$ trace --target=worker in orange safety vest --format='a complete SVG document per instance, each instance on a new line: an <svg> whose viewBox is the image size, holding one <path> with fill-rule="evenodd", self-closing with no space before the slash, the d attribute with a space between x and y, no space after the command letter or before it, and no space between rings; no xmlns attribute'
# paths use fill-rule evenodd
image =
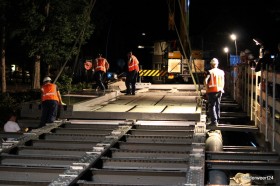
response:
<svg viewBox="0 0 280 186"><path fill-rule="evenodd" d="M136 86L137 76L138 78L139 66L139 62L137 58L131 53L133 52L129 52L128 55L128 73L126 79L126 88L127 88L125 96L126 95L135 95Z"/></svg>
<svg viewBox="0 0 280 186"><path fill-rule="evenodd" d="M109 64L107 60L107 59L102 57L102 54L99 54L99 57L95 59L94 66L95 74L95 78L97 85L100 89L104 91L105 89L104 82L103 84L104 78L104 77L109 68Z"/></svg>
<svg viewBox="0 0 280 186"><path fill-rule="evenodd" d="M214 58L210 61L211 69L207 71L206 76L204 83L206 88L206 92L208 97L208 106L209 114L211 121L210 126L218 126L218 122L220 117L220 104L222 96L224 92L224 83L225 85L224 78L225 74L224 71L218 68L219 61L215 58Z"/></svg>
<svg viewBox="0 0 280 186"><path fill-rule="evenodd" d="M40 126L38 127L42 127L47 123L53 123L55 120L57 116L58 109L58 105L64 105L60 93L56 84L52 83L51 82L51 78L49 77L45 77L43 80L43 84L41 88L41 99L42 113L41 117Z"/></svg>

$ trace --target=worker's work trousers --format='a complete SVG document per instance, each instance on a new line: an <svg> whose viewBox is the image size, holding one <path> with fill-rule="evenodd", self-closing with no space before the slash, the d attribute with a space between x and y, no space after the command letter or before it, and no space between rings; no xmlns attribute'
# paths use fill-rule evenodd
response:
<svg viewBox="0 0 280 186"><path fill-rule="evenodd" d="M42 112L40 126L38 127L42 127L47 123L52 123L56 120L58 108L58 101L54 100L47 100L42 102Z"/></svg>
<svg viewBox="0 0 280 186"><path fill-rule="evenodd" d="M95 74L95 78L97 86L102 90L105 90L105 87L103 83L103 80L105 72L101 71L96 71Z"/></svg>
<svg viewBox="0 0 280 186"><path fill-rule="evenodd" d="M127 90L126 93L129 94L135 94L136 87L136 83L138 74L139 73L135 70L131 71L129 71L127 76L126 78L126 82L125 82Z"/></svg>
<svg viewBox="0 0 280 186"><path fill-rule="evenodd" d="M212 92L214 93L210 92L212 93L207 93L208 97L208 108L209 114L211 121L211 123L218 123L218 121L220 118L220 106L222 94L222 92Z"/></svg>

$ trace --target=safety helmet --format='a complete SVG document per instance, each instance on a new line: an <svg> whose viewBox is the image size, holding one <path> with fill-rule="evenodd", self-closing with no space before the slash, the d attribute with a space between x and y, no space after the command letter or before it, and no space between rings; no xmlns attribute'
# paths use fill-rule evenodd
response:
<svg viewBox="0 0 280 186"><path fill-rule="evenodd" d="M245 51L245 54L248 54L252 52L248 49L245 49L244 53Z"/></svg>
<svg viewBox="0 0 280 186"><path fill-rule="evenodd" d="M251 54L249 54L248 57L248 59L252 60L253 58L254 60L254 56Z"/></svg>
<svg viewBox="0 0 280 186"><path fill-rule="evenodd" d="M51 78L49 77L45 77L43 80L43 82L51 81Z"/></svg>
<svg viewBox="0 0 280 186"><path fill-rule="evenodd" d="M209 63L214 65L219 63L218 59L214 58L210 61L211 62Z"/></svg>

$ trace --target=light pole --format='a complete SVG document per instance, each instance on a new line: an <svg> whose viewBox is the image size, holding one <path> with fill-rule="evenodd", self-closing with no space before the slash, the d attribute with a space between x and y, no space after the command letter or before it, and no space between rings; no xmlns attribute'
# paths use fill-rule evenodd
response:
<svg viewBox="0 0 280 186"><path fill-rule="evenodd" d="M232 78L234 90L233 88L233 95L235 101L236 99L236 82L237 72L235 68L237 67L234 67L233 70L233 76ZM238 59L237 54L237 44L236 42L237 38L235 34L231 34L230 37L233 41L234 39L235 44L236 56L235 60L236 59L235 63L237 66L238 61L236 60Z"/></svg>
<svg viewBox="0 0 280 186"><path fill-rule="evenodd" d="M229 63L228 56L229 48L228 47L224 47L224 52L226 53L227 59L227 65L230 66Z"/></svg>
<svg viewBox="0 0 280 186"><path fill-rule="evenodd" d="M231 34L230 37L234 42L235 44L236 58L236 64L238 61L237 62L238 59L238 55L237 44L236 39L237 41L237 36L235 34Z"/></svg>
<svg viewBox="0 0 280 186"><path fill-rule="evenodd" d="M229 49L228 47L224 47L224 49L223 49L226 54L227 61L226 65L227 63L227 68L225 68L229 71L227 72L230 72L230 66L228 58L229 59L228 57ZM230 90L230 84L232 84L228 82L226 83L227 87L226 85L227 90L226 91ZM229 81L230 77L230 73L226 73L226 79L228 79Z"/></svg>

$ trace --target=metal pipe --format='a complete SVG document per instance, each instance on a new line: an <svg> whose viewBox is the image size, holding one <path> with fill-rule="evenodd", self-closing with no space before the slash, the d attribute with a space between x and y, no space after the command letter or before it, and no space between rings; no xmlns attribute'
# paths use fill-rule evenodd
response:
<svg viewBox="0 0 280 186"><path fill-rule="evenodd" d="M257 94L258 90L258 82L259 84L258 80L259 72L255 72L255 77L256 81L255 86L255 112L254 110L255 114L255 120L254 118L255 122L255 126L257 126L258 114L257 116L258 107L258 92ZM260 97L261 97L261 93L259 96ZM260 107L261 109L261 106Z"/></svg>
<svg viewBox="0 0 280 186"><path fill-rule="evenodd" d="M261 66L260 76L261 78L260 96L260 121L259 128L262 133L262 127L263 121L262 119L263 115L262 111L263 113L263 99L262 95L263 89L262 91L263 76L264 75L263 71L263 67ZM263 56L263 48L264 48L261 44L259 51L259 58L260 60Z"/></svg>
<svg viewBox="0 0 280 186"><path fill-rule="evenodd" d="M215 185L228 185L229 183L227 176L225 172L220 170L212 170L210 171L209 172L209 184L212 185L212 184Z"/></svg>
<svg viewBox="0 0 280 186"><path fill-rule="evenodd" d="M247 74L248 74L247 71L247 66L244 66L243 73L244 71L243 80L242 82L246 82L243 84L242 83L243 87L242 85L243 91L243 95L244 95L242 100L244 101L242 101L243 105L242 104L243 111L246 111L246 105L247 107L246 98L246 88Z"/></svg>
<svg viewBox="0 0 280 186"><path fill-rule="evenodd" d="M248 76L246 84L247 84L247 92L246 103L247 107L246 111L249 117L250 107L249 103L250 89L250 72L249 67L246 68L248 68L247 72L248 70Z"/></svg>
<svg viewBox="0 0 280 186"><path fill-rule="evenodd" d="M266 63L266 75L265 79L266 77L265 82L265 102L266 100L265 106L266 116L265 120L266 118L265 123L265 140L267 143L268 139L268 66Z"/></svg>
<svg viewBox="0 0 280 186"><path fill-rule="evenodd" d="M205 147L206 151L212 151L216 152L219 151L223 151L223 144L222 137L221 133L217 130L212 132L209 132L208 135L209 136L206 140L205 145L206 145Z"/></svg>
<svg viewBox="0 0 280 186"><path fill-rule="evenodd" d="M275 65L273 65L273 102L272 109L273 109L272 113L273 111L272 115L273 119L272 120L272 150L275 151L275 111L276 107L275 109L276 103L275 98L276 94L275 96L276 92L275 93L276 89L275 91L276 82L276 78Z"/></svg>
<svg viewBox="0 0 280 186"><path fill-rule="evenodd" d="M252 73L251 80L251 122L253 119L253 109L254 97L253 99L254 93L253 95L254 91L254 78L253 80L254 77L253 72L254 74L253 70L254 71L252 68L251 73ZM255 106L256 108L256 103Z"/></svg>
<svg viewBox="0 0 280 186"><path fill-rule="evenodd" d="M208 138L207 138L205 143L206 145L205 147L206 151L215 151L213 152L223 151L223 145L222 136L220 131L216 130L217 131L212 131L208 132ZM208 184L219 185L228 185L228 178L225 172L221 170L209 170L208 173Z"/></svg>

